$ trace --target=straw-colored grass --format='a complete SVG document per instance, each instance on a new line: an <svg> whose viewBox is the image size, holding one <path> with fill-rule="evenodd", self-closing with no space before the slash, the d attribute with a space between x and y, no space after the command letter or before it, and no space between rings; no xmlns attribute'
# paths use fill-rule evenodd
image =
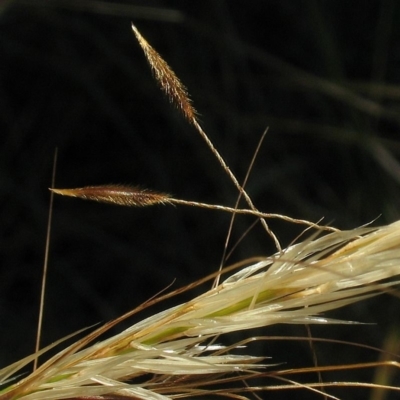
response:
<svg viewBox="0 0 400 400"><path fill-rule="evenodd" d="M336 231L321 237L312 237L268 258L246 261L223 270L228 276L220 285L189 301L152 316L108 339L96 342L97 338L115 324L170 295L151 300L124 316L103 326L61 351L28 376L10 384L1 392L0 399L56 399L84 397L117 398L126 396L148 399L188 397L207 393L209 386L231 380L245 380L258 375L273 374L281 370L264 361L265 355L237 355L234 350L238 346L225 347L216 340L219 335L280 323L301 324L355 324L351 322L334 320L319 314L387 291L399 282L391 278L400 275L400 221L380 228L361 228L349 231ZM0 371L0 378L3 383L47 349L43 350ZM310 382L306 387L325 386L333 383ZM228 397L230 389L224 389Z"/></svg>
<svg viewBox="0 0 400 400"><path fill-rule="evenodd" d="M377 366L379 363L304 368L288 371L266 359L268 354L244 354L241 347L251 341L263 338L251 338L227 347L220 340L220 335L283 323L288 324L356 324L352 322L329 318L322 313L386 292L395 293L391 289L400 282L396 279L400 272L400 222L380 227L365 227L343 231L288 217L259 211L197 122L196 115L184 88L165 62L134 27L135 33L163 89L205 140L247 204L249 208L232 208L176 199L161 193L120 186L101 186L76 189L54 189L56 193L116 204L139 206L168 203L205 207L230 212L234 215L241 213L252 215L260 220L277 247L277 252L271 256L249 259L225 268L191 285L151 299L125 315L98 328L57 353L27 376L18 376L21 370L40 356L69 338L65 338L14 364L0 370L0 400L22 399L26 400L82 398L91 399L167 399L215 395L241 399L252 393L269 390L302 389L313 391L327 398L337 398L321 390L333 386L373 386L399 391L398 387L386 387L369 382L336 382L312 381L301 383L285 376L291 374ZM199 296L142 320L116 335L100 340L102 335L120 322L148 307L220 276L223 282ZM307 225L308 238L286 248L282 247L266 220L272 217ZM276 385L252 385L252 378L270 377L278 381ZM398 368L394 355L390 360L380 364Z"/></svg>

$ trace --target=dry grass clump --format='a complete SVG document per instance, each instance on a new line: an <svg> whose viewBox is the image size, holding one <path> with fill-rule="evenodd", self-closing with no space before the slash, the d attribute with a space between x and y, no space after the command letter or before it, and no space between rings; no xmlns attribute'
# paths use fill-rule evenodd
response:
<svg viewBox="0 0 400 400"><path fill-rule="evenodd" d="M320 316L323 312L350 304L386 291L400 281L390 279L400 274L400 221L380 228L361 228L349 231L333 232L319 238L314 237L292 246L268 258L247 261L225 269L223 274L228 274L234 269L240 269L226 278L220 285L191 300L143 320L111 338L95 343L98 337L119 322L153 304L189 288L187 287L149 301L118 319L103 326L61 351L29 375L3 390L0 399L54 399L86 397L109 398L129 397L146 399L179 398L216 393L216 388L208 389L209 386L266 375L284 375L294 371L284 371L264 361L265 356L239 355L233 350L241 344L227 347L218 343L218 335L280 323L303 324L354 324L354 322L340 321ZM52 346L0 371L1 382L6 383L10 377ZM311 388L329 386L334 382L311 382L304 384L292 383L293 387ZM357 385L351 382L336 382L335 385ZM230 389L221 390L220 394L233 395ZM243 387L244 392L252 388ZM395 361L390 365L399 366ZM202 280L213 278L215 274Z"/></svg>

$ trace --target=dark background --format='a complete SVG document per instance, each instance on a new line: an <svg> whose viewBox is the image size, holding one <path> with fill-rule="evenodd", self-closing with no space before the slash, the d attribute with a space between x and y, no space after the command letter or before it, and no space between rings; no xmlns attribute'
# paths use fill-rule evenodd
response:
<svg viewBox="0 0 400 400"><path fill-rule="evenodd" d="M247 187L258 209L315 221L322 217L339 228L353 228L378 218L376 225L399 220L400 166L400 109L400 5L395 1L254 1L54 1L2 1L0 7L0 367L33 352L38 307L54 149L59 149L55 187L77 187L93 184L128 183L171 193L176 197L232 206L238 193L198 135L161 93L130 28L132 20L188 87L202 125L239 180L243 178L262 132L270 127ZM44 345L82 327L119 316L174 282L176 288L216 270L220 262L230 215L201 209L161 206L145 209L131 209L56 197L54 207L43 338ZM315 336L352 340L383 348L390 335L398 339L398 300L384 296L328 314L335 317L372 323L377 325L311 327ZM312 356L306 343L263 342L262 353L288 368L312 365ZM322 365L378 360L380 354L341 345L319 344L315 346ZM275 246L258 225L241 243L229 262L257 255L271 255ZM271 225L285 247L299 234L299 227L271 220ZM374 381L373 369L325 376L326 380ZM306 335L305 327L282 326L261 329L260 334ZM378 398L375 392L353 389L331 392L349 398ZM254 219L238 217L232 239L234 243ZM279 398L293 398L293 392L273 394ZM386 383L399 385L398 379Z"/></svg>

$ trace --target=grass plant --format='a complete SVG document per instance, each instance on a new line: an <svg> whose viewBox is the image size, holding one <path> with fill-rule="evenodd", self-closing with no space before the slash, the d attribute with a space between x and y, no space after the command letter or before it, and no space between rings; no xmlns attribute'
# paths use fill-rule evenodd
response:
<svg viewBox="0 0 400 400"><path fill-rule="evenodd" d="M335 324L355 326L359 323L328 317L326 312L384 293L399 296L394 286L400 283L400 222L376 227L368 226L347 230L340 230L314 222L258 211L243 184L239 182L200 125L185 88L163 59L133 26L134 32L162 89L204 140L246 203L246 207L229 207L179 199L163 193L121 185L102 185L71 189L52 189L53 193L114 204L133 206L150 206L158 204L186 205L228 212L234 217L239 214L247 214L259 221L275 245L277 251L269 256L246 258L179 289L157 295L120 317L97 328L63 348L27 375L19 375L24 368L50 350L70 339L74 334L58 341L15 363L0 370L0 400L79 399L157 399L223 397L241 399L261 396L266 391L298 390L310 392L321 398L339 398L330 392L331 388L367 387L400 393L400 387L372 382L325 380L319 373L364 368L387 367L398 370L398 355L375 348L387 359L366 363L319 365L316 358L313 366L288 369L267 358L268 354L250 354L245 345L273 338L251 335L232 344L224 344L225 335L278 324L330 325ZM213 287L190 300L166 309L137 322L121 332L104 339L104 335L112 328L133 315L202 284L215 281ZM303 234L289 246L283 247L268 222L273 217L287 222L305 225ZM315 343L322 340L311 336L287 339ZM341 342L341 347L363 345ZM308 379L310 372L314 378Z"/></svg>

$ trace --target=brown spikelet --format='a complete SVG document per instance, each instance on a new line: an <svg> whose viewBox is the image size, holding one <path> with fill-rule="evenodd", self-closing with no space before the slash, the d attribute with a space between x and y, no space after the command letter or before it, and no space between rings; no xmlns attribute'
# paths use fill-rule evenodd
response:
<svg viewBox="0 0 400 400"><path fill-rule="evenodd" d="M255 213L259 213L257 209L254 205L250 197L240 184L235 176L231 171L225 161L201 127L196 118L196 112L192 105L187 93L186 89L165 61L161 57L148 43L141 35L135 26L132 24L133 31L154 73L156 79L169 98L171 102L175 103L180 108L187 119L196 129L229 177L249 206ZM264 218L260 217L261 224L269 235L273 240L278 251L282 250L281 246L278 239L274 233L269 227Z"/></svg>
<svg viewBox="0 0 400 400"><path fill-rule="evenodd" d="M100 186L90 186L72 189L49 189L57 194L74 197L106 203L114 204L118 205L140 207L158 204L163 204L170 203L170 197L168 194L156 192L136 187L117 185L104 185Z"/></svg>
<svg viewBox="0 0 400 400"><path fill-rule="evenodd" d="M178 78L166 62L162 58L155 49L151 47L147 41L142 36L134 25L132 24L133 31L140 45L144 52L148 62L150 65L157 81L172 103L176 104L181 110L189 122L193 123L196 119L196 111L192 105L185 87Z"/></svg>

